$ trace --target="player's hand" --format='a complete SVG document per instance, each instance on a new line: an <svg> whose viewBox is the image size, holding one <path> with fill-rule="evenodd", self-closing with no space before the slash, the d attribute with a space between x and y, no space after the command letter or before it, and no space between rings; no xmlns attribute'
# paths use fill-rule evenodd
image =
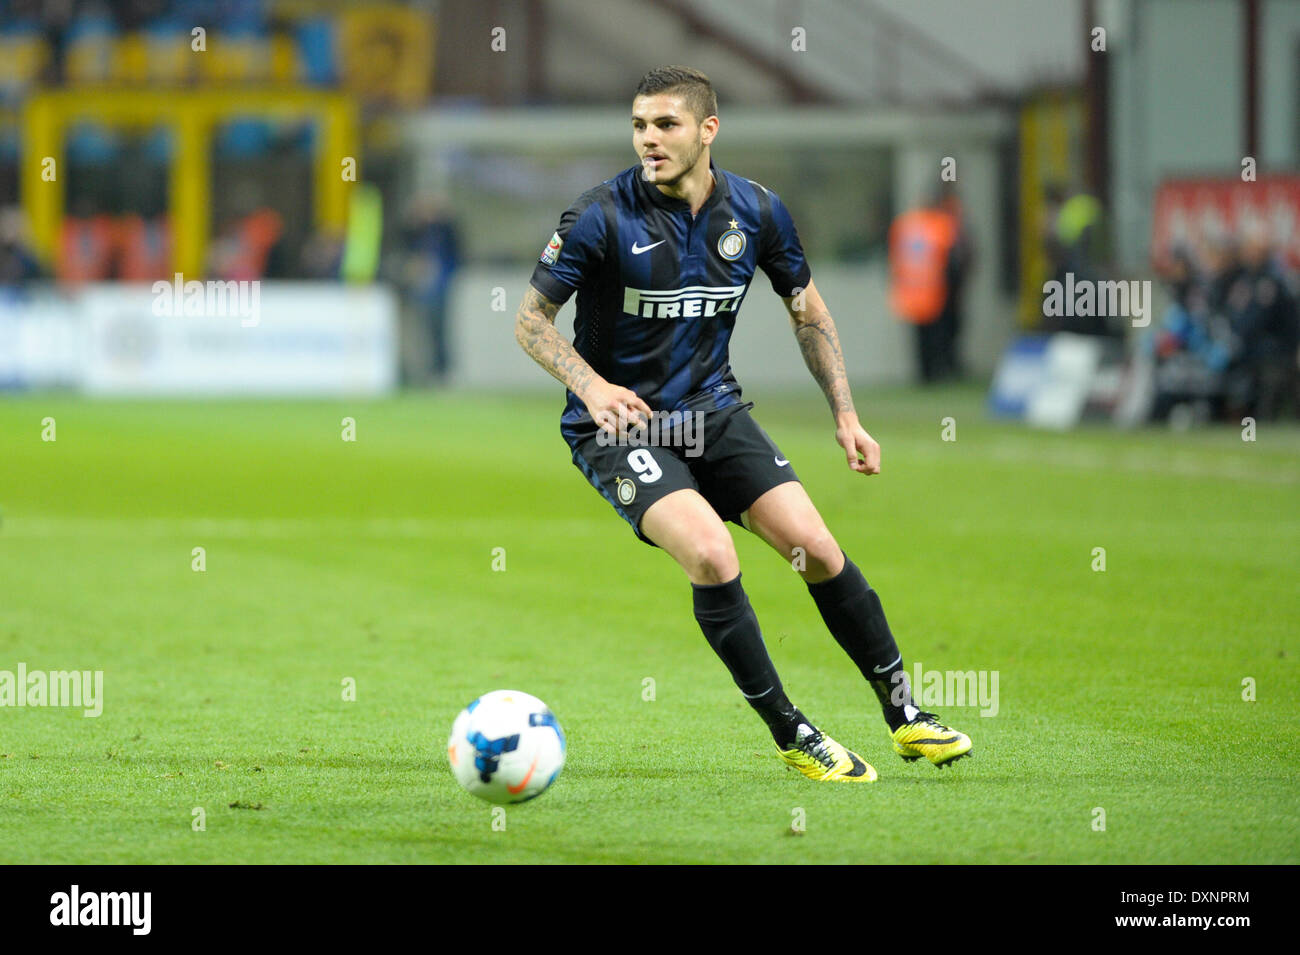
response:
<svg viewBox="0 0 1300 955"><path fill-rule="evenodd" d="M651 408L631 390L602 380L592 385L583 397L588 410L596 424L611 437L625 437L628 429L647 426L653 413Z"/></svg>
<svg viewBox="0 0 1300 955"><path fill-rule="evenodd" d="M879 474L881 466L881 450L879 445L862 427L855 416L846 414L837 419L836 439L846 453L848 465L852 470L869 475Z"/></svg>

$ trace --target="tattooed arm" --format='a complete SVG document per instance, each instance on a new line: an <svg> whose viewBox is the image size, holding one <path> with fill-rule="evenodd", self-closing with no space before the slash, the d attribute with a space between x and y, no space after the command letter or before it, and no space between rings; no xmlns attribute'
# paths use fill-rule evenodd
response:
<svg viewBox="0 0 1300 955"><path fill-rule="evenodd" d="M547 299L530 285L526 292L516 317L515 338L522 348L543 368L582 400L596 423L611 434L632 425L648 421L652 410L631 390L611 384L596 372L555 327L555 320L561 306Z"/></svg>
<svg viewBox="0 0 1300 955"><path fill-rule="evenodd" d="M596 376L594 371L555 327L555 320L561 306L547 299L530 285L527 290L516 316L515 337L520 346L543 368L577 395L583 397L587 388Z"/></svg>
<svg viewBox="0 0 1300 955"><path fill-rule="evenodd" d="M853 403L847 379L842 352L833 320L815 285L811 281L801 295L784 299L790 319L806 365L823 390L836 422L836 439L846 453L849 467L866 475L880 472L880 447L860 425Z"/></svg>

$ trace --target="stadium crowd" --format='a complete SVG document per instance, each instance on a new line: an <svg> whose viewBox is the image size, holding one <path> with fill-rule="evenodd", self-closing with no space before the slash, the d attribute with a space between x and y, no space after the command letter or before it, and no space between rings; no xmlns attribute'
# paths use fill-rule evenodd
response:
<svg viewBox="0 0 1300 955"><path fill-rule="evenodd" d="M1238 421L1246 416L1267 420L1300 413L1300 316L1295 278L1284 268L1262 228L1239 235L1219 234L1199 248L1177 247L1160 271L1172 299L1162 318L1143 339L1144 356L1154 363L1156 385L1152 419L1163 421L1188 415L1198 419Z"/></svg>

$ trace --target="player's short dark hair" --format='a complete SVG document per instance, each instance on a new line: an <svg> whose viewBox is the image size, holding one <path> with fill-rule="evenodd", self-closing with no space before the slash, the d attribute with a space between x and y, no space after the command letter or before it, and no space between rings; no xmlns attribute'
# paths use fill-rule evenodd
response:
<svg viewBox="0 0 1300 955"><path fill-rule="evenodd" d="M686 105L698 122L717 114L717 97L710 80L703 72L691 68L678 66L665 66L650 71L642 77L633 96L675 93L682 95Z"/></svg>

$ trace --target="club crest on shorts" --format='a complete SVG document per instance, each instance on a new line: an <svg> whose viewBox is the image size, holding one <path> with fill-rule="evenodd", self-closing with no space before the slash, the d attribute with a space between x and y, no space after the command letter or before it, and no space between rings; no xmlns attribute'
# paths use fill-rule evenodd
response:
<svg viewBox="0 0 1300 955"><path fill-rule="evenodd" d="M624 505L628 505L635 499L636 493L636 485L632 480L621 477L616 477L616 492L619 502Z"/></svg>
<svg viewBox="0 0 1300 955"><path fill-rule="evenodd" d="M541 262L548 265L554 265L562 248L563 242L557 232L554 232L543 253L540 258Z"/></svg>
<svg viewBox="0 0 1300 955"><path fill-rule="evenodd" d="M734 226L720 236L717 245L718 253L726 260L733 261L741 257L744 253L747 242L746 235L737 227L734 218L730 224Z"/></svg>

